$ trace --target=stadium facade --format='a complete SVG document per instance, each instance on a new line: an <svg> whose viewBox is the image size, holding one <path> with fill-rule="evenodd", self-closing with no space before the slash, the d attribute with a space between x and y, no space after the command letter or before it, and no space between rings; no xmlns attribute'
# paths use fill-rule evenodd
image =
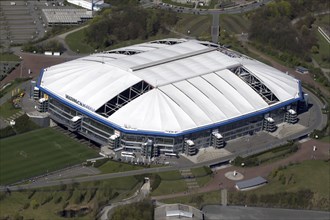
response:
<svg viewBox="0 0 330 220"><path fill-rule="evenodd" d="M194 155L200 148L212 146L219 148L223 147L226 141L265 130L272 133L281 122L297 123L297 105L304 99L300 81L267 65L231 50L209 42L183 39L164 39L95 54L43 69L37 82L35 97L39 99L39 111L48 111L52 120L67 127L70 131L78 133L102 145L106 145L113 150L138 151L147 156L157 156L161 154L173 154L184 153Z"/></svg>

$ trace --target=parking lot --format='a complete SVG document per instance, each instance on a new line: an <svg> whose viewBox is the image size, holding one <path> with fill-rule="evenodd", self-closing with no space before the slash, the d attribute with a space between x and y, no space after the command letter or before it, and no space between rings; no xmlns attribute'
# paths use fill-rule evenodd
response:
<svg viewBox="0 0 330 220"><path fill-rule="evenodd" d="M73 8L72 6L64 6L62 1L33 1L22 0L18 1L0 1L0 37L1 43L5 49L9 47L14 45L21 44L39 39L45 36L47 29L47 25L45 17L43 16L42 9Z"/></svg>

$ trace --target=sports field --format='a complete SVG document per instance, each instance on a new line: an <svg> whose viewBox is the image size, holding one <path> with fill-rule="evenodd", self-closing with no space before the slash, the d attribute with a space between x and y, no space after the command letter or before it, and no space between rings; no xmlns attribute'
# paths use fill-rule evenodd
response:
<svg viewBox="0 0 330 220"><path fill-rule="evenodd" d="M82 162L89 158L97 157L97 152L55 130L50 128L45 128L0 140L0 185L12 183L17 181L49 172Z"/></svg>

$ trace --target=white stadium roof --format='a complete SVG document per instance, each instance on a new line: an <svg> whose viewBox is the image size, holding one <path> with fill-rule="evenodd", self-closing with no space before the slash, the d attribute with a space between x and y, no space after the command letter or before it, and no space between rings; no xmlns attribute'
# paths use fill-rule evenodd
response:
<svg viewBox="0 0 330 220"><path fill-rule="evenodd" d="M81 109L94 117L102 119L125 130L138 130L160 132L180 133L189 130L220 123L257 112L265 111L270 108L278 106L287 102L300 99L301 95L300 82L292 77L264 64L230 50L225 49L211 43L194 40L178 39L165 39L136 45L92 55L50 67L45 69L41 77L40 88L76 108ZM139 82L150 85L149 89L133 99L126 102L105 117L95 112L108 102ZM246 73L264 86L257 89L241 78ZM257 91L266 89L276 96L275 101L269 101ZM244 70L242 75L235 72L239 67Z"/></svg>

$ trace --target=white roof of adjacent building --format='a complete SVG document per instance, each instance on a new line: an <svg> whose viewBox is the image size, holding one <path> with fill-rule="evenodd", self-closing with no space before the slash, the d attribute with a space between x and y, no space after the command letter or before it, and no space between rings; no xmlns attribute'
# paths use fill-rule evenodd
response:
<svg viewBox="0 0 330 220"><path fill-rule="evenodd" d="M287 101L300 98L300 82L292 77L260 62L227 49L217 47L213 44L196 40L176 39L166 39L153 42L144 43L101 53L94 54L61 64L56 65L45 69L41 81L40 87L79 108L83 108L91 114L104 119L124 129L129 129L162 132L178 133L188 130L219 123L255 112L264 110ZM105 118L94 112L110 100L127 89L142 81L150 85L152 89L140 95L119 108L112 114ZM277 97L278 101L270 104L252 87L231 70L238 67L242 67L261 82L265 86Z"/></svg>
<svg viewBox="0 0 330 220"><path fill-rule="evenodd" d="M93 17L92 12L85 9L41 9L44 14L48 23L52 24L53 23L63 23L61 24L69 23L69 24L82 22L84 18L85 19L90 19Z"/></svg>
<svg viewBox="0 0 330 220"><path fill-rule="evenodd" d="M203 212L191 206L180 204L165 204L155 208L154 215L154 219L157 220L179 220L183 219L196 220L200 220L204 219L204 215Z"/></svg>

